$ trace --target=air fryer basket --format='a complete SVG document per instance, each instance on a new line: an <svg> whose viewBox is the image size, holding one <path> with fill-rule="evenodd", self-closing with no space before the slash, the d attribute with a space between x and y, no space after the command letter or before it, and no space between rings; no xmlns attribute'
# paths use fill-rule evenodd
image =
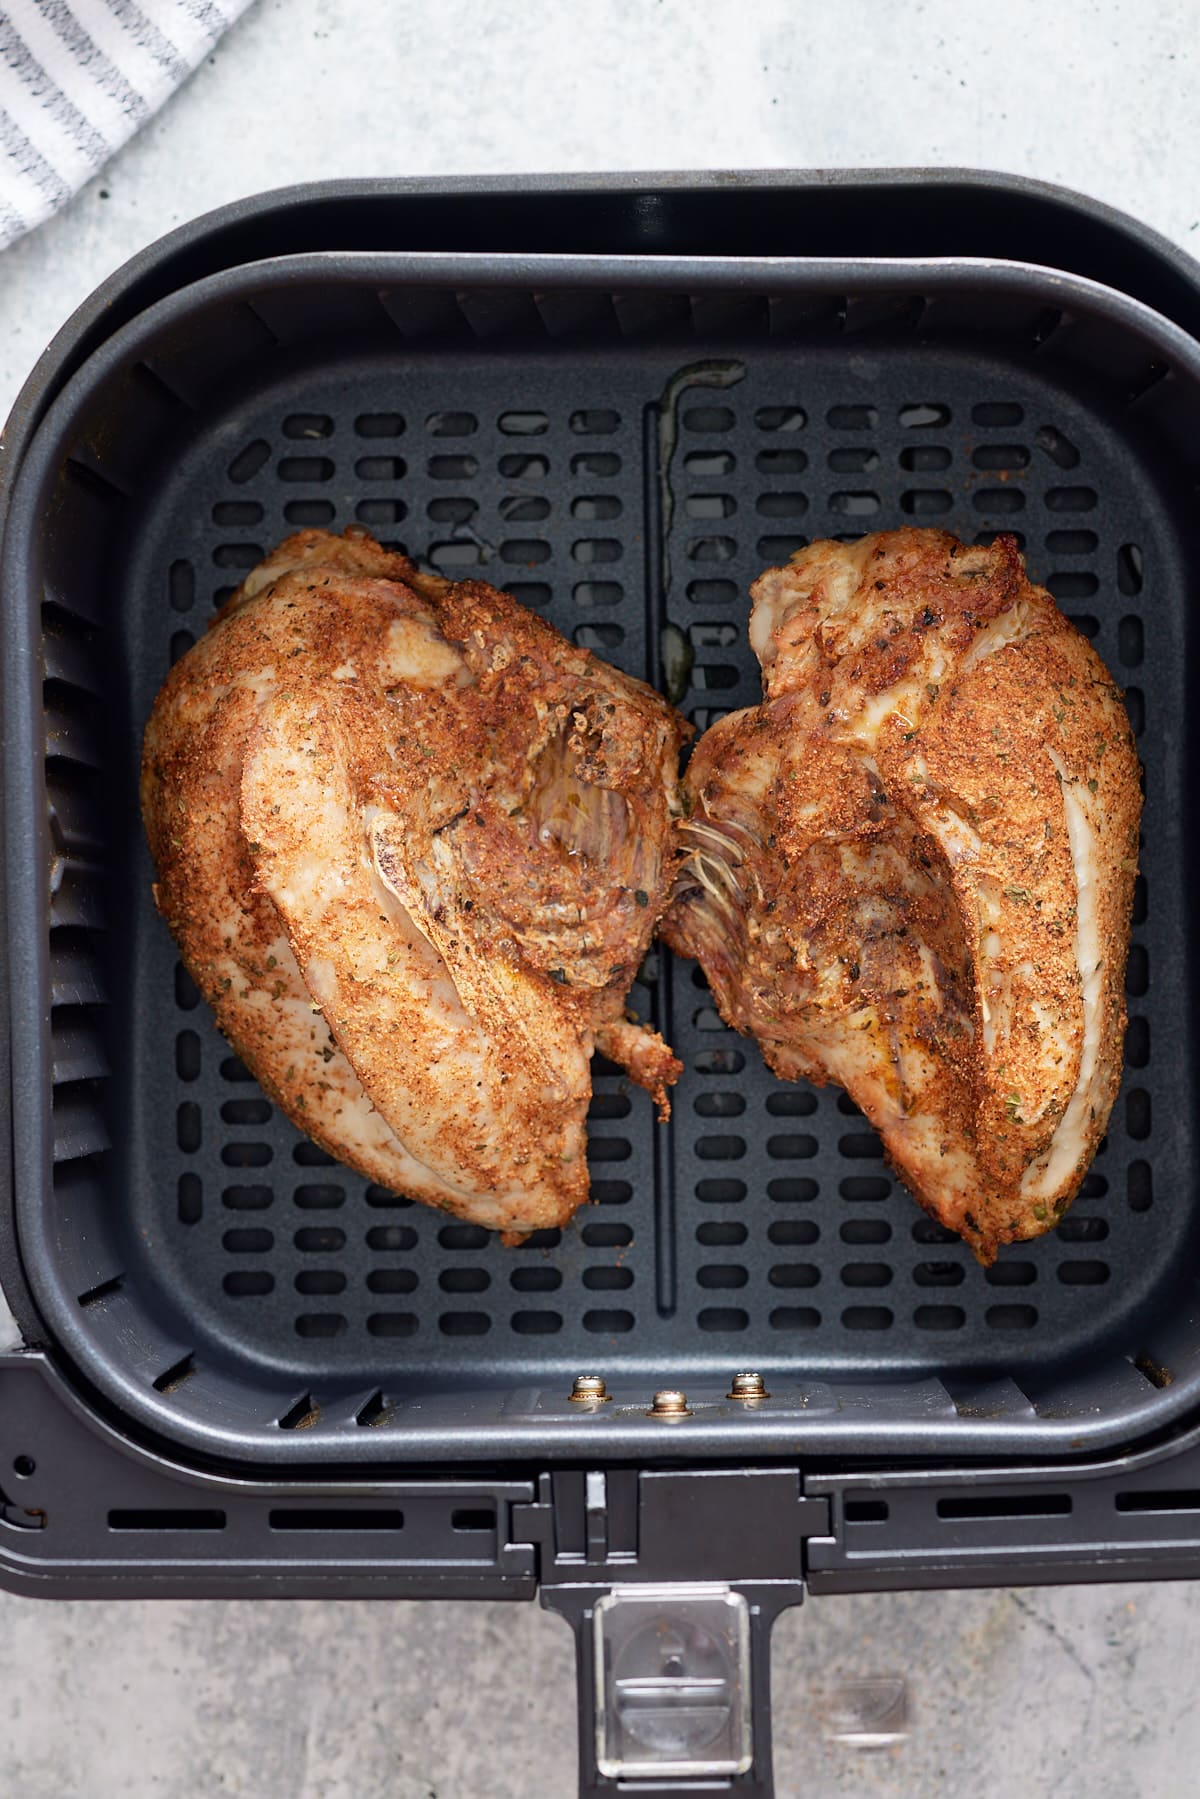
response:
<svg viewBox="0 0 1200 1799"><path fill-rule="evenodd" d="M661 1452L662 1426L644 1416L655 1386L685 1385L694 1415L675 1429L671 1451L721 1458L776 1451L953 1455L1090 1451L1163 1425L1197 1397L1200 1333L1189 1325L1195 1248L1193 949L1185 926L1194 834L1185 720L1200 368L1193 340L1136 302L1082 280L1013 265L349 255L280 258L203 280L141 313L82 366L38 430L13 501L5 555L9 843L38 838L41 858L8 857L18 1226L26 1275L52 1336L89 1385L161 1439L256 1465L432 1462L504 1454L625 1456ZM686 678L682 707L699 727L759 693L745 632L748 582L805 540L911 523L943 525L968 540L1006 530L1124 684L1146 774L1144 842L1130 965L1126 1077L1108 1135L1075 1208L1050 1238L1010 1248L985 1272L888 1177L876 1138L843 1094L774 1081L752 1045L722 1028L697 970L655 951L633 996L686 1061L668 1128L615 1070L598 1062L589 1138L594 1203L563 1233L541 1233L519 1249L364 1183L313 1148L264 1099L212 1025L154 912L136 804L137 745L157 685L246 569L291 528L358 522L444 572L502 584L579 642L659 686ZM616 1402L583 1416L566 1399L573 1373L604 1372ZM733 1370L761 1368L773 1397L749 1410L724 1399Z"/></svg>

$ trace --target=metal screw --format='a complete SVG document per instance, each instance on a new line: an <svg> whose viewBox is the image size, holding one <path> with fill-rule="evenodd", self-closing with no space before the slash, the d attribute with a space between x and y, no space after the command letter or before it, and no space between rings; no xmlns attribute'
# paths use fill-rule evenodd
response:
<svg viewBox="0 0 1200 1799"><path fill-rule="evenodd" d="M688 1417L693 1414L688 1406L686 1394L681 1390L660 1390L654 1394L652 1407L646 1416L661 1419Z"/></svg>
<svg viewBox="0 0 1200 1799"><path fill-rule="evenodd" d="M727 1397L734 1400L748 1401L769 1398L763 1377L758 1372L744 1372L736 1374L731 1381L731 1388Z"/></svg>
<svg viewBox="0 0 1200 1799"><path fill-rule="evenodd" d="M612 1398L607 1390L605 1378L597 1375L580 1375L575 1377L569 1399L577 1403L600 1403L607 1402Z"/></svg>

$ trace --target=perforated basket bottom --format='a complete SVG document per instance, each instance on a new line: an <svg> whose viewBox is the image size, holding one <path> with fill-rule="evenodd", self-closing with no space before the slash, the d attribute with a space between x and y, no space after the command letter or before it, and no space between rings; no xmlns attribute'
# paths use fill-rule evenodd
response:
<svg viewBox="0 0 1200 1799"><path fill-rule="evenodd" d="M655 1125L647 1097L598 1063L589 1135L593 1203L563 1232L541 1233L519 1249L365 1183L311 1147L261 1095L212 1025L150 904L148 859L129 814L133 948L128 1010L119 1021L126 1112L116 1132L128 1218L126 1282L158 1293L180 1342L211 1342L296 1379L493 1384L564 1378L584 1365L716 1378L742 1364L795 1375L1044 1369L1113 1336L1159 1288L1180 1235L1180 1144L1162 1124L1187 1110L1182 1059L1154 1055L1149 1014L1151 933L1177 943L1181 901L1158 715L1146 696L1176 691L1181 598L1159 497L1113 426L1033 361L931 343L775 345L766 340L701 360L703 349L397 355L296 374L210 425L176 465L138 535L121 653L131 678L129 758L161 677L248 568L292 528L360 523L450 575L487 577L626 670L662 685L663 627L670 621L695 654L683 709L699 726L759 696L758 671L746 643L749 581L807 539L912 523L943 525L968 540L1016 531L1030 563L1123 682L1147 772L1146 842L1130 964L1127 1075L1108 1135L1074 1210L1048 1239L1008 1249L986 1273L887 1174L876 1137L842 1093L775 1081L753 1045L723 1028L696 969L654 953L633 1002L660 1025L686 1063L669 1128ZM1158 984L1154 1028L1178 1043L1180 998Z"/></svg>

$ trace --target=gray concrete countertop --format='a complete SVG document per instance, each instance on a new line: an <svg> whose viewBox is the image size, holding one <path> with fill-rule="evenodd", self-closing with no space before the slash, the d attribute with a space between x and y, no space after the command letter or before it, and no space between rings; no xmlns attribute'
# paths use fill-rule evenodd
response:
<svg viewBox="0 0 1200 1799"><path fill-rule="evenodd" d="M194 79L65 213L0 257L0 417L55 328L115 265L173 225L238 195L303 179L338 175L674 168L963 164L1040 175L1114 202L1200 254L1200 37L1194 0L1077 0L1069 10L1021 0L995 10L955 1L761 0L755 7L710 0L594 0L586 7L536 0L516 9L486 0L416 0L367 8L346 0L258 0ZM501 1799L532 1792L569 1799L574 1781L573 1649L564 1626L530 1606L223 1602L47 1605L0 1595L0 1666L8 1712L0 1743L0 1793L27 1799L187 1799L218 1793L269 1799ZM781 1799L858 1796L1182 1796L1198 1790L1200 1711L1191 1670L1200 1654L1200 1588L1168 1584L811 1600L780 1623L775 1643L775 1756ZM846 1678L904 1675L910 1698L907 1741L864 1752L830 1739L829 1691Z"/></svg>

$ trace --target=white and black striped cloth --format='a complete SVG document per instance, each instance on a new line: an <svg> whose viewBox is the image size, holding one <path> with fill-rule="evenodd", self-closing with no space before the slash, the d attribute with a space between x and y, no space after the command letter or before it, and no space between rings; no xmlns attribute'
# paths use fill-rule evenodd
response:
<svg viewBox="0 0 1200 1799"><path fill-rule="evenodd" d="M245 6L248 0L69 0L0 0L0 250L58 209L105 163L187 78Z"/></svg>

